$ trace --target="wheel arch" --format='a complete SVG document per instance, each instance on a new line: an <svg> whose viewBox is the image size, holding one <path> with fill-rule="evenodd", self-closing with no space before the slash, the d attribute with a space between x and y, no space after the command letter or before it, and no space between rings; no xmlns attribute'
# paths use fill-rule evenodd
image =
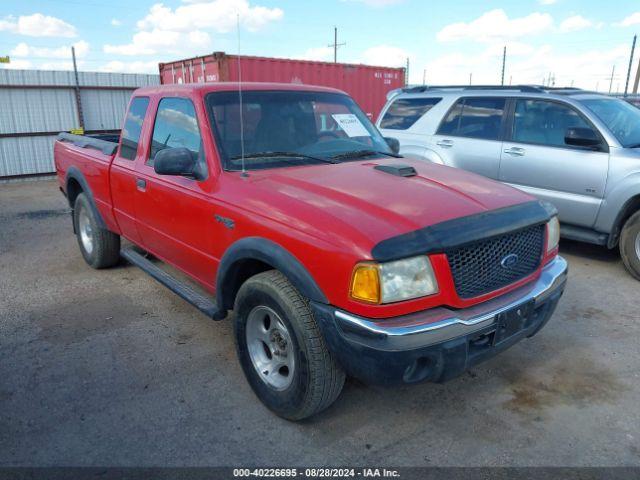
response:
<svg viewBox="0 0 640 480"><path fill-rule="evenodd" d="M275 269L283 273L300 293L311 300L321 303L328 303L328 300L309 272L296 257L280 245L270 240L259 237L249 237L237 241L228 248L221 260L216 277L216 300L221 311L232 310L236 296L242 284L249 278L266 270Z"/></svg>
<svg viewBox="0 0 640 480"><path fill-rule="evenodd" d="M619 241L622 229L627 220L636 212L640 210L640 193L638 193L626 200L616 217L609 235L607 244L608 248L615 248Z"/></svg>
<svg viewBox="0 0 640 480"><path fill-rule="evenodd" d="M80 193L84 193L88 200L94 215L98 224L101 228L107 229L107 227L102 216L96 206L92 191L82 172L77 167L73 166L68 169L65 180L65 189L70 208L74 209L75 200Z"/></svg>

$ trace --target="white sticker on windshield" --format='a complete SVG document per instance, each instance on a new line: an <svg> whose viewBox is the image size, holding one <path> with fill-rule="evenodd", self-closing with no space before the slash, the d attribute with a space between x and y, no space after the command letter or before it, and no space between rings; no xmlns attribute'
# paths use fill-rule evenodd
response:
<svg viewBox="0 0 640 480"><path fill-rule="evenodd" d="M370 136L370 134L364 126L357 117L356 115L352 114L333 114L332 116L340 128L350 137L355 137Z"/></svg>

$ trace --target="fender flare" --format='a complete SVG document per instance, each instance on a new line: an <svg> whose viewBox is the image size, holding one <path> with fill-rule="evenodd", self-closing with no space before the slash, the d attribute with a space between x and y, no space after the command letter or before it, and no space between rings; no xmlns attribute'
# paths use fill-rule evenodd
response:
<svg viewBox="0 0 640 480"><path fill-rule="evenodd" d="M92 191L82 172L76 166L71 166L67 171L65 179L65 191L73 212L73 205L71 204L71 200L68 196L69 188L69 183L72 178L80 184L82 191L87 197L95 219L100 228L107 230L107 227L102 216L96 206ZM75 223L74 225L74 231L75 229Z"/></svg>
<svg viewBox="0 0 640 480"><path fill-rule="evenodd" d="M328 300L311 275L298 259L283 247L273 241L259 237L246 237L232 244L225 252L220 262L216 277L216 300L220 309L224 311L233 309L233 305L238 287L238 267L243 261L256 260L270 265L284 274L298 291L310 300L320 303L329 304Z"/></svg>

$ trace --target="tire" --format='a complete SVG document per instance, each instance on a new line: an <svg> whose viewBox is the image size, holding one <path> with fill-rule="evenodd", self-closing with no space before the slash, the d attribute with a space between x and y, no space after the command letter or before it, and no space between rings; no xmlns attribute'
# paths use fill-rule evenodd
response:
<svg viewBox="0 0 640 480"><path fill-rule="evenodd" d="M74 226L80 250L87 264L96 269L100 269L113 266L119 262L120 252L120 236L113 233L99 226L95 217L94 212L85 194L81 192L76 199L74 205L73 216Z"/></svg>
<svg viewBox="0 0 640 480"><path fill-rule="evenodd" d="M234 330L238 357L248 382L259 399L272 411L285 419L297 421L316 414L331 405L340 394L345 380L345 374L328 350L309 305L309 301L299 293L282 273L272 270L255 275L245 282L240 289L236 298Z"/></svg>
<svg viewBox="0 0 640 480"><path fill-rule="evenodd" d="M621 255L624 265L631 275L638 280L640 280L640 211L638 211L627 220L622 230L619 245Z"/></svg>

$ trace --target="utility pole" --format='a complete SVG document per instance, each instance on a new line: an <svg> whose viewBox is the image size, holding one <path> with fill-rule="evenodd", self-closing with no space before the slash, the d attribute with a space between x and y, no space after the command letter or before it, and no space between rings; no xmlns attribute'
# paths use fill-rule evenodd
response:
<svg viewBox="0 0 640 480"><path fill-rule="evenodd" d="M612 86L615 72L615 63L612 68L612 70L610 80L609 91L608 93L610 94L612 90Z"/></svg>
<svg viewBox="0 0 640 480"><path fill-rule="evenodd" d="M423 69L423 85L426 85L426 69Z"/></svg>
<svg viewBox="0 0 640 480"><path fill-rule="evenodd" d="M409 84L409 71L410 61L408 56L406 60L405 80L405 86L408 86Z"/></svg>
<svg viewBox="0 0 640 480"><path fill-rule="evenodd" d="M632 66L633 61L634 53L637 37L637 35L634 35L632 45L629 62L624 92L624 96L626 97L628 92L628 88L629 82Z"/></svg>
<svg viewBox="0 0 640 480"><path fill-rule="evenodd" d="M640 61L639 61L636 73L633 90L633 94L637 94L640 81Z"/></svg>
<svg viewBox="0 0 640 480"><path fill-rule="evenodd" d="M470 72L469 75L469 85L472 85L472 72Z"/></svg>
<svg viewBox="0 0 640 480"><path fill-rule="evenodd" d="M334 63L337 63L337 51L338 47L346 45L344 42L339 44L338 42L337 35L337 27L334 27L334 43L330 45L329 46L329 47L333 47L334 51Z"/></svg>
<svg viewBox="0 0 640 480"><path fill-rule="evenodd" d="M73 45L71 49L75 82L75 92L77 112L78 120L80 129L84 130L84 122L81 99L79 79L76 60L75 47Z"/></svg>
<svg viewBox="0 0 640 480"><path fill-rule="evenodd" d="M506 46L504 46L503 51L502 67L501 80L501 84L503 87L504 83L505 68L506 58Z"/></svg>
<svg viewBox="0 0 640 480"><path fill-rule="evenodd" d="M513 85L512 84L512 75L510 75L509 82L509 86Z"/></svg>

